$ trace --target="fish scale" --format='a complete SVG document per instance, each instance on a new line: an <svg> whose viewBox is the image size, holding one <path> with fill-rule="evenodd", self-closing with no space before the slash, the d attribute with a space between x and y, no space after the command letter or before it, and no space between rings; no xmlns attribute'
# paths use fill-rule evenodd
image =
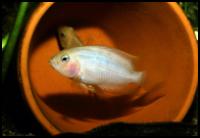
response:
<svg viewBox="0 0 200 138"><path fill-rule="evenodd" d="M114 82L114 79L116 84L117 83L119 82L116 82L116 79L120 80L120 82L124 80L124 79L129 80L129 76L128 78L129 73L123 68L121 68L119 67L121 66L117 65L113 69L113 67L114 65L108 61L101 59L103 60L99 60L99 61L94 58L90 58L88 62L84 65L86 66L82 72L85 72L86 75L90 77L91 80L93 80L93 82L86 82L89 83L95 84L97 83L101 83L107 81L107 83ZM114 69L118 66L119 69L120 68L120 71L124 73L121 73L117 70ZM106 67L110 63L112 67L112 68ZM95 72L97 71L98 73ZM81 64L80 66L82 66ZM102 64L99 64L100 63Z"/></svg>
<svg viewBox="0 0 200 138"><path fill-rule="evenodd" d="M114 68L120 68L120 71L124 73L127 73L125 72L129 73L128 70L116 62L110 59L109 59L102 55L94 54L91 52L85 51L87 52L83 51L82 50L82 54L78 55L79 58L79 55L81 59L79 60L86 59L87 57L88 61L85 65L88 67L92 66L96 66L100 64L102 66L100 67L105 66L109 66L111 63L112 68L107 68L111 71L115 71ZM84 63L83 61L82 63Z"/></svg>

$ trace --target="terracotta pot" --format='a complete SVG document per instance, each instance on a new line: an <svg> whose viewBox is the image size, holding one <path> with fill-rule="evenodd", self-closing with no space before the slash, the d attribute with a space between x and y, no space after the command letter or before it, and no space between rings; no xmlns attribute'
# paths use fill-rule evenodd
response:
<svg viewBox="0 0 200 138"><path fill-rule="evenodd" d="M183 12L180 8L177 3L148 3L143 3L41 3L34 12L27 24L22 41L19 54L18 67L19 78L27 102L34 115L45 129L52 135L64 132L84 132L96 127L113 122L126 122L130 123L137 122L166 122L171 121L178 122L183 119L192 103L196 91L198 76L198 56L197 43L191 25ZM132 96L108 94L104 96L92 94L67 78L63 76L53 69L51 67L48 62L51 57L60 51L56 34L56 29L59 24L63 24L74 27L76 33L85 45L105 45L113 47L134 55L147 55L151 61L145 64L151 64L151 66L161 66L166 67L168 72L166 84L161 90L157 91L156 89L152 92L135 100Z"/></svg>

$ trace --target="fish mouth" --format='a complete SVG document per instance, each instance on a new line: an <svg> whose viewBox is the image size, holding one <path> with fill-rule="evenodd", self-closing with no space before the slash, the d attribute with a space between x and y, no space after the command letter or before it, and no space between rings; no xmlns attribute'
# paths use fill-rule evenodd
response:
<svg viewBox="0 0 200 138"><path fill-rule="evenodd" d="M49 61L49 65L54 69L55 69L53 63L51 59Z"/></svg>

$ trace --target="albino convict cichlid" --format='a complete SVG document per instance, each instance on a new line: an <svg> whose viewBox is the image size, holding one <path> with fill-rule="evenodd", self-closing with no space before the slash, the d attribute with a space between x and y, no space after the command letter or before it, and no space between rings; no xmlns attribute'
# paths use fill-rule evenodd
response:
<svg viewBox="0 0 200 138"><path fill-rule="evenodd" d="M137 57L111 47L103 46L85 46L83 47L75 47L63 50L55 55L49 60L49 64L56 70L63 75L81 84L82 86L95 93L100 93L99 90L102 90L111 93L118 93L123 94L124 88L128 85L132 83L136 83L140 85L142 84L145 78L145 72L137 71L134 70L134 63Z"/></svg>

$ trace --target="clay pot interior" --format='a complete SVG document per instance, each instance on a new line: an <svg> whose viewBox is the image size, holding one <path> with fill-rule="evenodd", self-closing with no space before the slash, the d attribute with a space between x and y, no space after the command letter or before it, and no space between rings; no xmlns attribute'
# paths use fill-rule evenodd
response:
<svg viewBox="0 0 200 138"><path fill-rule="evenodd" d="M194 96L197 84L197 44L190 25L182 11L176 3L164 3L56 3L52 4L38 22L33 20L37 24L36 28L32 28L34 32L28 45L24 46L22 43L22 49L25 48L29 49L29 54L26 59L21 59L21 64L26 63L22 60L27 60L28 64L23 66L27 66L28 75L23 76L23 67L21 67L21 72L24 88L25 95L31 109L36 117L48 132L52 134L57 134L63 132L83 132L88 131L95 127L113 122L128 122L128 123L181 121L187 112L190 106ZM60 51L58 41L56 36L57 26L61 24L72 26L77 34L85 45L104 45L114 47L133 55L144 56L148 57L144 64L153 67L161 67L161 72L167 72L167 76L165 79L165 86L161 89L154 89L149 93L138 98L128 95L119 95L107 94L103 96L91 93L81 87L76 83L58 73L48 63L49 59L54 55ZM46 3L39 5L38 11L34 14L39 14L40 10ZM29 27L25 33L29 33Z"/></svg>

